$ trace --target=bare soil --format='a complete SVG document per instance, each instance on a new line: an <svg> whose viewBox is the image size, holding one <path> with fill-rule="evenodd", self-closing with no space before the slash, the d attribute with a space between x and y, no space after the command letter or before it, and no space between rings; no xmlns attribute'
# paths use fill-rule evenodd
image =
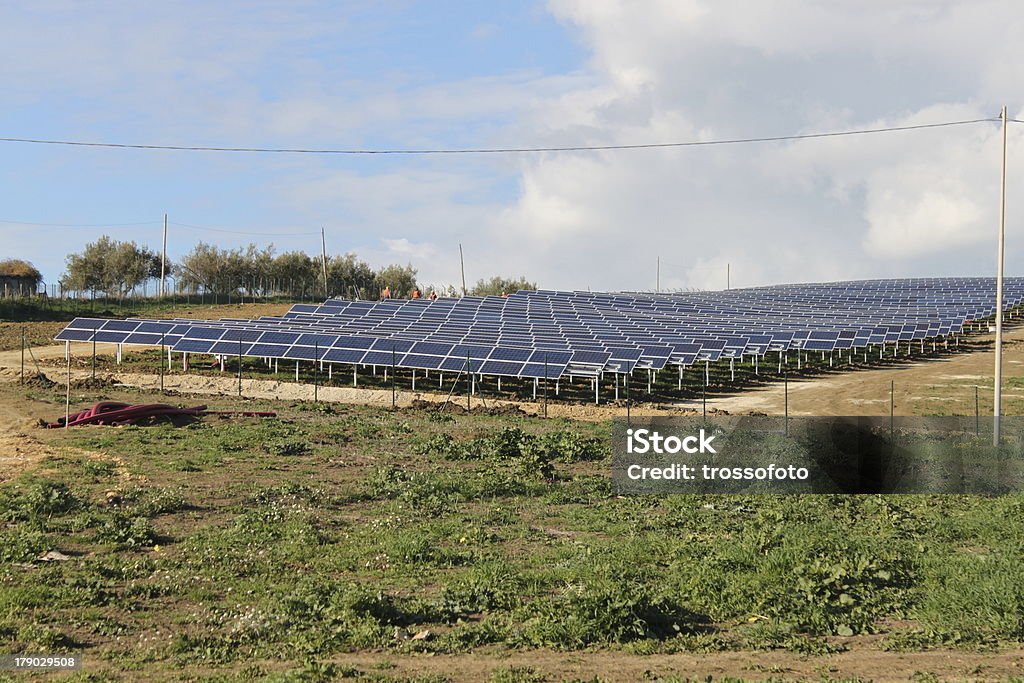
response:
<svg viewBox="0 0 1024 683"><path fill-rule="evenodd" d="M806 657L783 651L750 652L739 651L698 654L687 653L643 656L619 652L580 652L564 653L541 650L517 653L416 656L351 655L338 661L363 671L379 669L383 663L395 666L384 670L395 677L437 674L459 682L485 681L496 669L529 668L548 675L547 681L589 680L598 675L601 681L627 682L648 680L655 681L672 676L700 680L715 678L807 680L861 680L877 682L919 680L1004 680L1024 674L1024 651L987 653L941 650L907 653L885 652L870 643L871 637L847 638L848 651L828 656Z"/></svg>

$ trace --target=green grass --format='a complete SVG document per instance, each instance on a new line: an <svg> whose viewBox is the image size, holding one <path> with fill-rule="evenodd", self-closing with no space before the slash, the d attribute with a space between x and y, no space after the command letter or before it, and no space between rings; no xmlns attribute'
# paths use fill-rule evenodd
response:
<svg viewBox="0 0 1024 683"><path fill-rule="evenodd" d="M57 449L70 448L0 489L0 649L80 652L126 680L173 669L216 672L233 680L325 680L346 675L363 680L392 680L388 674L338 668L330 659L349 652L437 653L500 652L535 648L609 650L630 654L780 649L811 657L849 647L841 637L881 633L888 650L913 650L942 646L981 648L1018 646L1024 637L1024 496L723 496L613 497L608 476L608 425L478 415L438 419L429 413L337 406L330 410L249 400L254 409L276 408L278 419L209 419L186 427L87 428L41 434ZM543 680L536 670L506 667L491 680ZM36 558L55 549L72 559L45 563ZM247 678L251 661L278 663ZM106 453L118 462L79 455L75 448Z"/></svg>
<svg viewBox="0 0 1024 683"><path fill-rule="evenodd" d="M323 296L312 295L302 298L281 296L259 297L219 294L194 295L178 294L160 298L156 296L144 297L111 297L99 296L95 298L26 297L0 299L0 320L21 322L28 321L69 320L77 316L121 317L140 316L161 316L168 313L194 307L251 303L277 303L322 302Z"/></svg>

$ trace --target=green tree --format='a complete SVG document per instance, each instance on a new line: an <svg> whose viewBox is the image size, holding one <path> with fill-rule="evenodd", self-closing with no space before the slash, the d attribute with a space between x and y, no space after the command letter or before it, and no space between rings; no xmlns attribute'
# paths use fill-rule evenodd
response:
<svg viewBox="0 0 1024 683"><path fill-rule="evenodd" d="M268 294L273 280L273 270L275 249L272 243L261 249L250 243L247 248L244 257L245 262L244 285L249 294L264 296Z"/></svg>
<svg viewBox="0 0 1024 683"><path fill-rule="evenodd" d="M354 253L348 253L341 256L333 256L328 258L328 295L355 298L376 297L376 277L374 271L366 262L359 260Z"/></svg>
<svg viewBox="0 0 1024 683"><path fill-rule="evenodd" d="M480 279L476 284L468 293L473 296L495 296L503 294L510 294L522 290L537 290L537 283L530 282L524 277L513 279L503 278L499 276L495 276L488 280Z"/></svg>
<svg viewBox="0 0 1024 683"><path fill-rule="evenodd" d="M150 278L160 276L160 256L152 251L133 242L121 242L104 235L95 242L88 244L81 253L68 255L66 262L66 272L62 279L63 287L74 290L97 290L112 295L124 295Z"/></svg>
<svg viewBox="0 0 1024 683"><path fill-rule="evenodd" d="M300 251L284 252L274 259L272 268L273 276L278 284L278 288L292 296L298 296L322 290L322 284L317 285L318 264L308 255Z"/></svg>
<svg viewBox="0 0 1024 683"><path fill-rule="evenodd" d="M380 292L386 287L390 288L392 297L399 298L409 297L414 289L418 288L416 277L418 271L409 264L405 266L393 264L381 268L376 274L376 286Z"/></svg>
<svg viewBox="0 0 1024 683"><path fill-rule="evenodd" d="M182 260L177 269L179 280L185 288L196 291L201 287L207 292L222 294L237 292L245 283L248 270L246 258L240 249L224 250L200 241Z"/></svg>

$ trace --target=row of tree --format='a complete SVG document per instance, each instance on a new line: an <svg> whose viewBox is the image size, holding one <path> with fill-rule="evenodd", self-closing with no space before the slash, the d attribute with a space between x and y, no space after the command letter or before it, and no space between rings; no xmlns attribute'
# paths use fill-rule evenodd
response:
<svg viewBox="0 0 1024 683"><path fill-rule="evenodd" d="M395 298L409 296L417 288L425 297L433 290L440 296L456 296L459 292L452 286L430 286L424 289L417 280L417 270L410 265L394 264L375 269L352 253L324 258L296 250L277 254L273 244L261 248L251 243L246 248L224 249L201 242L177 262L164 264L165 275L174 278L174 291L219 294L242 294L253 297L279 295L298 297L318 293L349 298L377 299L387 287ZM102 292L109 295L124 296L161 274L160 255L134 242L113 240L104 235L79 253L68 255L61 285L65 290ZM467 293L478 296L510 293L523 289L536 289L536 285L523 278L513 279L494 277L488 280L481 280Z"/></svg>

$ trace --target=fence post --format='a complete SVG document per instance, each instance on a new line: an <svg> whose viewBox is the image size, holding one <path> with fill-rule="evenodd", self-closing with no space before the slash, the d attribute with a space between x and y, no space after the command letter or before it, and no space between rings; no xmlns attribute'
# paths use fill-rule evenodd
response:
<svg viewBox="0 0 1024 683"><path fill-rule="evenodd" d="M20 383L23 384L25 383L25 372L24 363L25 357L26 335L26 330L25 326L22 326L21 343L21 364Z"/></svg>
<svg viewBox="0 0 1024 683"><path fill-rule="evenodd" d="M165 335L162 331L161 335L160 354L160 391L162 395L164 392L164 366L165 344Z"/></svg>
<svg viewBox="0 0 1024 683"><path fill-rule="evenodd" d="M706 394L708 383L708 377L706 372L705 377L705 381L702 387L702 408L703 420L706 424L707 411L706 402Z"/></svg>
<svg viewBox="0 0 1024 683"><path fill-rule="evenodd" d="M318 342L315 340L314 347L314 402L318 402L319 365L319 351Z"/></svg>
<svg viewBox="0 0 1024 683"><path fill-rule="evenodd" d="M784 376L784 432L785 436L788 436L788 371Z"/></svg>
<svg viewBox="0 0 1024 683"><path fill-rule="evenodd" d="M894 380L891 380L890 395L890 441L892 441L894 430Z"/></svg>
<svg viewBox="0 0 1024 683"><path fill-rule="evenodd" d="M544 357L544 397L543 412L545 418L548 414L548 354L545 350Z"/></svg>
<svg viewBox="0 0 1024 683"><path fill-rule="evenodd" d="M239 335L238 346L238 395L241 396L242 394L242 344L241 335Z"/></svg>
<svg viewBox="0 0 1024 683"><path fill-rule="evenodd" d="M66 430L69 426L70 410L70 399L71 377L71 354L68 352L67 363L67 375L65 415L65 422L64 427Z"/></svg>

